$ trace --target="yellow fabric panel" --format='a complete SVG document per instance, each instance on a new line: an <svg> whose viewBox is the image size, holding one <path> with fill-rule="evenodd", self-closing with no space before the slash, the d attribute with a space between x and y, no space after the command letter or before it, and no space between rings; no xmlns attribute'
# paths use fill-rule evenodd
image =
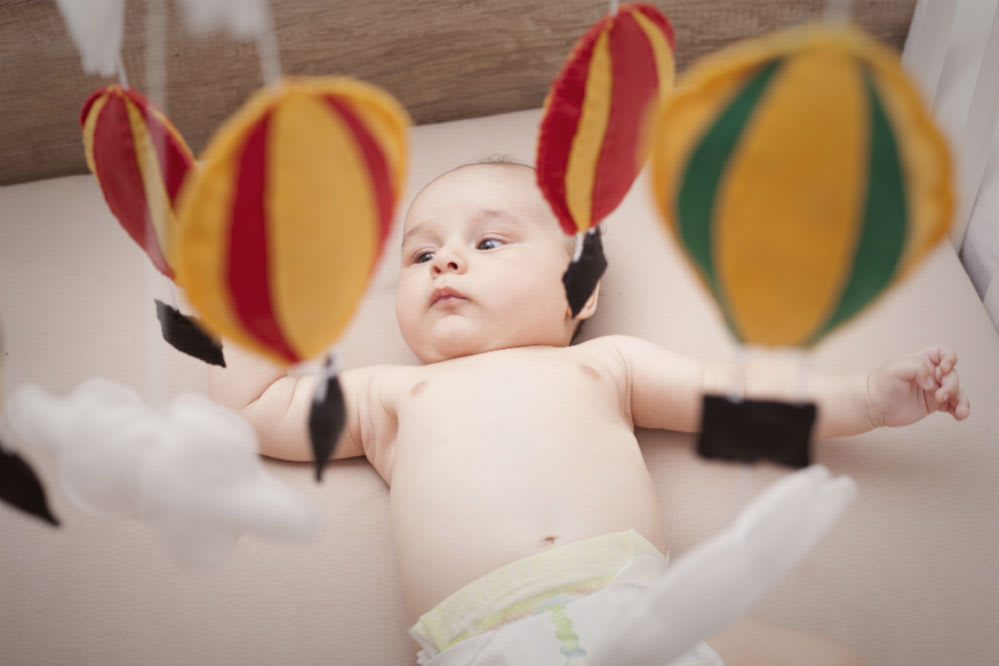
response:
<svg viewBox="0 0 999 666"><path fill-rule="evenodd" d="M895 132L905 179L908 212L909 217L905 244L894 279L898 280L947 234L954 212L954 199L950 153L942 135L933 122L918 92L902 70L896 55L873 43L867 57L871 60L874 83Z"/></svg>
<svg viewBox="0 0 999 666"><path fill-rule="evenodd" d="M225 272L228 264L229 231L237 165L232 162L243 142L247 128L259 119L271 101L269 91L265 90L258 93L218 129L203 154L201 174L186 179L179 198L179 220L170 233L170 255L173 259L178 285L184 289L191 304L202 316L202 324L211 332L283 365L288 363L264 346L246 331L232 306Z"/></svg>
<svg viewBox="0 0 999 666"><path fill-rule="evenodd" d="M757 62L747 62L741 67L731 67L704 77L699 70L689 71L687 76L678 80L674 95L669 101L661 114L656 132L651 171L653 185L652 190L656 205L668 227L675 235L679 231L674 215L674 203L681 185L690 154L708 126L715 122L718 114L738 92L751 74Z"/></svg>
<svg viewBox="0 0 999 666"><path fill-rule="evenodd" d="M824 322L836 304L852 265L866 193L868 128L867 97L861 75L850 53L816 50L789 56L768 89L744 131L718 191L714 243L719 282L741 337L767 345L798 345ZM767 234L759 234L761 221L765 221Z"/></svg>
<svg viewBox="0 0 999 666"><path fill-rule="evenodd" d="M130 100L126 98L125 105L133 138L136 160L143 183L143 188L146 196L147 210L149 211L159 247L169 266L171 262L170 257L166 252L168 231L173 222L172 206L167 193L156 150L148 130L144 113Z"/></svg>
<svg viewBox="0 0 999 666"><path fill-rule="evenodd" d="M290 345L304 358L313 358L326 351L350 321L367 284L377 248L377 214L371 189L369 172L348 128L322 99L299 93L289 94L275 110L268 145L268 181L270 186L266 209L271 265L271 293L276 320Z"/></svg>
<svg viewBox="0 0 999 666"><path fill-rule="evenodd" d="M565 174L566 203L579 232L586 231L590 226L592 211L592 195L597 163L603 143L610 112L612 87L613 83L609 47L609 32L612 25L609 21L607 28L600 34L594 46L589 68L579 122L571 146Z"/></svg>
<svg viewBox="0 0 999 666"><path fill-rule="evenodd" d="M380 147L389 167L392 186L396 202L402 195L407 167L407 132L410 122L408 111L393 98L373 86L362 82L341 80L336 85L336 94L345 96L344 101L364 122L365 126Z"/></svg>
<svg viewBox="0 0 999 666"><path fill-rule="evenodd" d="M97 99L93 103L84 124L83 133L83 137L86 161L91 172L96 178L97 170L93 151L94 143L94 137L97 120L105 104L107 99L106 95L102 95Z"/></svg>

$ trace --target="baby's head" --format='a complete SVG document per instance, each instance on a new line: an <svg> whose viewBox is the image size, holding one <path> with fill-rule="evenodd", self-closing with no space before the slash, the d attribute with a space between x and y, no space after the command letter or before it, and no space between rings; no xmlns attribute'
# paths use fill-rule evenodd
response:
<svg viewBox="0 0 999 666"><path fill-rule="evenodd" d="M397 296L397 317L404 340L420 360L427 363L505 348L540 345L568 346L580 321L591 316L596 308L596 293L574 320L571 314L561 278L573 254L574 240L564 234L536 184L533 168L508 162L465 165L436 178L416 196L406 215Z"/></svg>

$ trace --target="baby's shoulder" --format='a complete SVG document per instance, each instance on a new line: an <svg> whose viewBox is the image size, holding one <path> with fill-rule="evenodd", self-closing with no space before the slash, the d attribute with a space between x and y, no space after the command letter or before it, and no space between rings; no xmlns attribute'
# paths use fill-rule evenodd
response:
<svg viewBox="0 0 999 666"><path fill-rule="evenodd" d="M622 350L627 348L631 343L632 337L615 334L595 338L573 345L565 350L578 361L589 363L597 367L602 371L612 376L622 376L627 373L627 365Z"/></svg>

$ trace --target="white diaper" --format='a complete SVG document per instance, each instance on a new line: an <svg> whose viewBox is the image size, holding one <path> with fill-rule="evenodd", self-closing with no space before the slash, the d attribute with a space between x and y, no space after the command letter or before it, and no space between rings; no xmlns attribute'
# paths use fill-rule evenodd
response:
<svg viewBox="0 0 999 666"><path fill-rule="evenodd" d="M465 665L558 665L587 662L587 648L600 641L610 619L621 614L667 573L668 559L646 539L633 530L566 544L508 564L463 587L419 619L410 632L421 646L417 662L422 666ZM723 660L703 641L671 663L680 666L720 666Z"/></svg>

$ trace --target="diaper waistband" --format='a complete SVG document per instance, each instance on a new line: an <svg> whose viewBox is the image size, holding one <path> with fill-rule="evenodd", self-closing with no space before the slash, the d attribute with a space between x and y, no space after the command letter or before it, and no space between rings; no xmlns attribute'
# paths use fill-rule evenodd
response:
<svg viewBox="0 0 999 666"><path fill-rule="evenodd" d="M591 593L601 589L638 556L645 555L665 559L664 555L650 542L633 529L574 542L548 549L498 568L458 590L420 618L410 631L411 635L423 645L442 651L465 639L533 614L553 598L564 595L576 596Z"/></svg>

